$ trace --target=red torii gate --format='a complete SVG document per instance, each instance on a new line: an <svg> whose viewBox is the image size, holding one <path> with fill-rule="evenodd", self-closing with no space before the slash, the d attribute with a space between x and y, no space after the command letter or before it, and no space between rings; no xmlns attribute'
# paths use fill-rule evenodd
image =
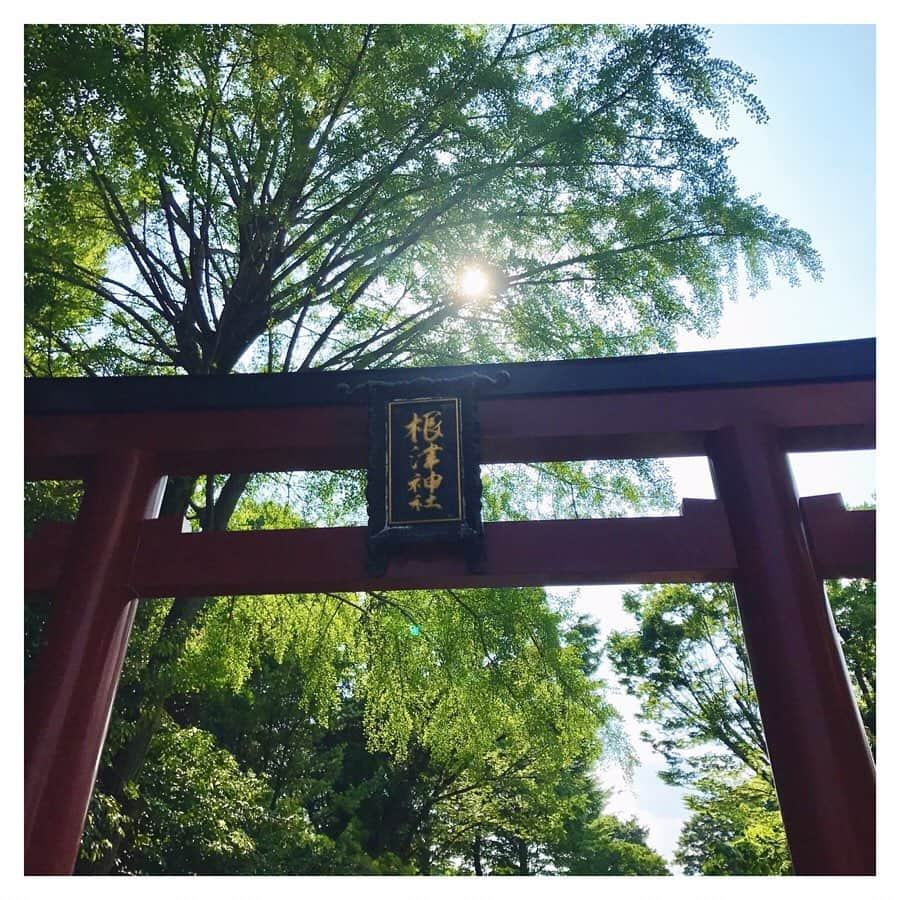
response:
<svg viewBox="0 0 900 900"><path fill-rule="evenodd" d="M875 773L822 584L824 577L875 577L874 511L846 511L838 494L797 500L786 454L793 451L864 449L875 447L875 340L869 339L786 347L543 363L389 371L392 379L510 373L482 391L480 406L483 463L701 455L709 456L718 500L684 500L681 516L592 520L490 523L485 526L486 566L472 574L459 556L436 547L414 549L392 560L384 577L366 574L366 528L335 528L253 532L183 533L181 520L155 519L167 474L363 468L368 460L365 391L346 391L388 372L25 380L25 478L85 479L86 491L76 524L48 523L25 546L25 590L55 593L45 648L25 691L25 870L28 875L72 873L138 598L196 595L457 587L730 581L734 584L795 872L799 874L875 874Z"/></svg>

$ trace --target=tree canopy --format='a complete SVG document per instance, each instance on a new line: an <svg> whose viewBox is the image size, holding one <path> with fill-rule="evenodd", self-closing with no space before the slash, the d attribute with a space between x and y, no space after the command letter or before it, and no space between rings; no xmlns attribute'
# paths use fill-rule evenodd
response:
<svg viewBox="0 0 900 900"><path fill-rule="evenodd" d="M228 372L239 364L266 371L516 358L590 356L671 348L676 325L703 331L715 324L725 284L742 268L753 284L764 283L770 267L792 278L801 267L817 275L820 265L807 236L738 191L726 161L732 141L704 134L698 116L723 125L733 104L765 120L749 74L708 54L702 29L685 26L510 26L29 26L26 30L25 105L29 325L44 337L50 356L71 356L102 374L133 365L156 372ZM101 322L117 350L103 358L69 341L70 306L77 295L83 321ZM494 274L488 297L467 304L454 281L465 262L481 262Z"/></svg>

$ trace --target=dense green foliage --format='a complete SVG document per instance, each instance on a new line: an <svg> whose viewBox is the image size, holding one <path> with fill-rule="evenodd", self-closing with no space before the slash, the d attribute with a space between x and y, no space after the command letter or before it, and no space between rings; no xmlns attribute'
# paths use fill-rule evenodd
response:
<svg viewBox="0 0 900 900"><path fill-rule="evenodd" d="M688 785L708 771L732 768L734 760L761 777L769 777L769 763L733 592L729 584L705 586L672 585L626 594L624 604L637 620L637 631L612 633L606 646L610 659L627 690L641 700L643 719L654 726L643 734L665 758L669 766L663 776L669 784Z"/></svg>
<svg viewBox="0 0 900 900"><path fill-rule="evenodd" d="M862 718L873 754L876 750L876 591L875 582L862 579L840 582L831 582L828 586L828 594L836 628L841 639L842 651L856 695Z"/></svg>
<svg viewBox="0 0 900 900"><path fill-rule="evenodd" d="M361 873L448 873L478 868L491 874L584 871L664 874L665 862L646 847L646 833L602 813L604 796L585 771L600 749L625 754L613 711L604 703L592 675L598 658L596 628L582 619L571 624L549 609L542 590L490 591L243 598L218 598L174 667L143 767L115 799L111 784L118 767L102 766L81 864L88 873L112 850L111 830L124 839L114 869L127 872ZM104 752L113 759L129 746L133 727L121 712L140 698L150 649L166 612L164 604L144 605L117 699L121 707Z"/></svg>
<svg viewBox="0 0 900 900"><path fill-rule="evenodd" d="M29 26L25 45L28 325L42 335L46 354L112 372L133 364L163 372L227 372L240 362L265 370L382 365L386 363L602 355L671 347L675 326L706 330L716 321L723 291L739 260L753 283L764 284L771 266L792 278L798 264L817 274L819 264L807 237L738 192L726 165L730 141L703 135L694 116L701 111L722 125L734 103L762 121L765 111L750 90L752 78L732 64L708 56L701 29L679 26L638 29L610 26L480 28L443 26ZM468 306L453 288L455 272L466 260L481 260L495 272L492 297ZM116 348L103 363L67 340L74 325L102 321Z"/></svg>
<svg viewBox="0 0 900 900"><path fill-rule="evenodd" d="M820 270L808 236L739 191L728 169L729 139L701 131L700 120L722 128L735 104L764 121L749 74L708 54L703 29L684 26L35 26L25 28L25 370L30 376L266 372L594 356L673 349L677 327L708 333L739 277L760 288L773 271L790 279ZM467 593L241 598L188 597L142 606L101 767L80 864L84 871L178 872L662 872L639 827L604 816L602 792L587 774L598 755L622 744L592 668L597 655L588 624L566 621L539 590ZM342 524L359 515L360 480L345 473L270 478L238 474L170 479L162 514L189 518L194 528L287 527L303 522ZM618 514L671 503L669 481L657 463L541 464L488 472L487 517ZM487 283L479 297L460 289L460 271L477 263ZM47 513L62 494L37 488L31 499Z"/></svg>
<svg viewBox="0 0 900 900"><path fill-rule="evenodd" d="M685 874L726 875L790 875L792 870L783 826L774 787L767 781L757 776L729 778L720 775L698 781L698 793L687 796L686 804L693 813L683 827L674 861L683 866Z"/></svg>
<svg viewBox="0 0 900 900"><path fill-rule="evenodd" d="M605 649L626 690L641 700L641 717L650 726L643 735L665 758L669 767L660 774L664 781L692 789L685 801L693 814L683 828L675 860L689 874L790 874L791 868L761 722L733 591L729 585L692 586L673 585L649 588L625 596L626 608L635 615L637 627L633 632L614 632L608 639ZM875 585L871 581L828 582L827 592L862 715L874 752L875 736Z"/></svg>

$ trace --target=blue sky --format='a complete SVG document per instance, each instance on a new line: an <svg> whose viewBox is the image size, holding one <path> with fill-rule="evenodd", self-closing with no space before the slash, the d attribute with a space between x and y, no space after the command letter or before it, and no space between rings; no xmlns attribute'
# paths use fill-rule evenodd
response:
<svg viewBox="0 0 900 900"><path fill-rule="evenodd" d="M769 111L769 122L761 126L737 112L727 131L740 142L732 155L732 168L744 193L758 194L769 208L809 232L824 264L824 278L818 283L806 277L797 288L775 278L770 289L753 298L746 294L736 303L726 305L719 333L712 339L683 334L678 344L681 351L801 343L875 336L876 311L875 150L875 27L819 25L807 26L731 25L714 27L711 51L737 63L757 77L756 91ZM839 454L801 454L791 458L800 493L804 495L842 490L848 503L864 503L875 491L875 452ZM703 460L691 460L673 467L689 496L711 496L697 491L710 489Z"/></svg>
<svg viewBox="0 0 900 900"><path fill-rule="evenodd" d="M774 279L770 289L753 298L744 291L736 303L727 303L718 334L712 339L683 334L678 342L681 350L719 349L835 340L875 336L875 28L866 26L800 26L730 25L713 28L711 52L735 62L758 77L755 91L769 111L770 122L760 126L738 111L727 129L740 142L732 155L732 169L744 194L758 194L764 204L810 234L826 269L821 283L805 277L798 288ZM642 761L630 786L612 768L600 774L617 791L610 808L637 817L650 831L651 846L668 856L673 851L685 813L679 789L667 787L655 776L663 761L640 743L635 702L620 694L615 698ZM800 495L841 491L848 503L862 503L875 493L874 451L853 453L793 455L791 462ZM604 630L628 627L629 617L620 609L621 588L583 588L577 608L599 617ZM713 494L705 458L671 461L679 496L709 497Z"/></svg>
<svg viewBox="0 0 900 900"><path fill-rule="evenodd" d="M826 275L820 284L806 280L799 289L777 282L763 295L727 308L720 335L712 342L683 339L682 349L795 343L870 336L875 334L875 29L867 26L716 26L710 46L713 53L734 61L757 76L756 92L768 109L770 121L760 127L741 112L734 115L728 130L740 143L731 156L732 169L745 193L759 194L768 207L809 232L823 260Z"/></svg>

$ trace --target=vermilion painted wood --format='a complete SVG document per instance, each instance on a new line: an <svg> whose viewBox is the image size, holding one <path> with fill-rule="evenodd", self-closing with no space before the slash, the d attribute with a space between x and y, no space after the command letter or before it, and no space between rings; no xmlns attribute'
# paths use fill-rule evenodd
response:
<svg viewBox="0 0 900 900"><path fill-rule="evenodd" d="M57 589L69 546L76 529L76 523L48 521L42 523L35 535L24 541L24 586L27 601L29 592L38 593L48 593Z"/></svg>
<svg viewBox="0 0 900 900"><path fill-rule="evenodd" d="M577 367L512 367L534 391L504 387L482 401L483 462L499 462L711 454L730 528L724 527L719 503L693 509L680 520L495 524L490 529L488 584L626 581L685 580L734 577L794 864L798 874L874 872L874 771L818 576L850 558L871 565L871 539L859 537L871 518L848 520L814 503L806 508L807 545L785 455L786 451L872 448L875 443L874 341L627 361L582 361ZM146 526L138 540L140 499L160 473L362 468L367 461L364 398L338 401L336 383L319 378L325 393L282 380L268 399L296 395L299 405L234 410L230 383L190 380L191 400L178 412L52 413L95 396L82 384L66 401L50 383L26 419L26 478L81 478L95 471L104 474L88 491L75 538L51 529L31 544L25 570L30 586L61 585L41 667L28 687L26 731L26 871L71 871L133 613L133 589L169 593L342 589L313 574L320 567L361 588L364 531L347 529L302 533L180 535L168 525ZM395 560L380 587L420 587L470 583L460 561ZM68 546L61 572L48 563L40 574L44 550ZM110 386L116 410L130 406L126 382ZM140 388L150 401L159 394L153 378ZM723 541L730 529L736 543L726 558ZM217 410L186 408L210 398ZM50 786L66 785L55 804ZM818 520L828 518L820 540Z"/></svg>
<svg viewBox="0 0 900 900"><path fill-rule="evenodd" d="M735 585L747 649L794 868L798 874L875 874L875 767L837 640L823 585L813 569L789 466L775 430L766 424L750 422L725 429L712 437L708 446L718 494L725 503L735 544L739 569Z"/></svg>
<svg viewBox="0 0 900 900"><path fill-rule="evenodd" d="M876 566L876 510L846 510L840 493L800 498L800 508L806 535L817 575L820 579L851 578L875 578Z"/></svg>
<svg viewBox="0 0 900 900"><path fill-rule="evenodd" d="M276 531L182 534L160 521L146 524L132 579L142 596L152 596L294 592L385 590L454 587L480 587L645 582L729 580L734 574L734 554L722 508L714 501L687 501L684 516L631 519L492 523L485 526L487 559L483 573L468 573L463 556L436 547L418 548L392 560L385 575L375 578L365 572L366 528L307 529L302 531Z"/></svg>
<svg viewBox="0 0 900 900"><path fill-rule="evenodd" d="M447 586L484 586L545 584L550 576L559 584L605 584L732 581L735 565L733 548L721 505L714 501L686 500L684 518L610 519L598 524L586 519L568 522L516 522L487 524L489 555L484 574L470 575L456 553L433 548L423 557L421 548L408 563L395 562L378 585L383 589ZM145 522L131 581L142 597L171 596L181 592L238 594L238 584L249 593L331 590L364 590L370 584L363 571L365 529L353 528L190 535L181 538L179 521L156 520ZM817 578L875 577L874 511L847 511L837 494L800 500ZM56 588L66 547L75 529L72 523L47 522L25 545L25 586L27 591L48 592ZM241 571L226 581L223 576L223 559ZM563 547L567 557L558 557L557 548Z"/></svg>
<svg viewBox="0 0 900 900"><path fill-rule="evenodd" d="M37 669L26 684L25 719L25 804L24 841L26 874L70 874L73 869L136 607L135 595L126 587L143 517L156 511L147 507L153 498L157 507L162 495L159 476L141 453L132 451L98 458L83 501L75 533L69 543L47 630L46 644Z"/></svg>
<svg viewBox="0 0 900 900"><path fill-rule="evenodd" d="M764 419L780 430L786 451L872 448L875 441L875 389L871 380L828 384L583 395L485 399L480 404L483 463L704 455L707 434L747 418ZM151 413L31 415L25 421L26 478L81 478L95 454L133 445L157 454L166 474L364 468L367 463L366 407L334 406L269 409Z"/></svg>

